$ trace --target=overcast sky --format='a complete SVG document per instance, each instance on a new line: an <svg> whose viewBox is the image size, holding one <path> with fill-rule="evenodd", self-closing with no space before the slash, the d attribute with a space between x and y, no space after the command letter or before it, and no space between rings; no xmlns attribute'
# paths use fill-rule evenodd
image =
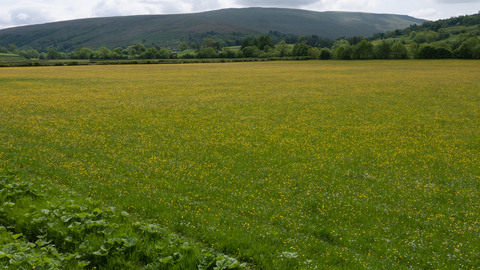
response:
<svg viewBox="0 0 480 270"><path fill-rule="evenodd" d="M461 15L478 13L480 9L480 0L354 0L174 0L75 0L20 0L14 1L0 0L0 29L17 26L83 18L127 15L150 14L172 14L197 12L227 8L254 7L275 7L294 8L318 11L351 11L410 15L417 18L433 20Z"/></svg>

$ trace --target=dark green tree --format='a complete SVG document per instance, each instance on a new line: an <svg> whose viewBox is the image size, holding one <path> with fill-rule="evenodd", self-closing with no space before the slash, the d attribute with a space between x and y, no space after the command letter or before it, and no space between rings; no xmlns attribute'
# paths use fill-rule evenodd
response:
<svg viewBox="0 0 480 270"><path fill-rule="evenodd" d="M406 47L400 42L396 42L391 48L393 58L396 59L407 59L408 57L408 52Z"/></svg>
<svg viewBox="0 0 480 270"><path fill-rule="evenodd" d="M374 55L373 50L374 47L372 43L364 39L354 47L353 54L353 58L356 59L372 59Z"/></svg>
<svg viewBox="0 0 480 270"><path fill-rule="evenodd" d="M18 47L16 45L12 44L8 44L8 51L11 53L17 53L18 51Z"/></svg>
<svg viewBox="0 0 480 270"><path fill-rule="evenodd" d="M284 57L288 55L289 51L289 47L285 41L281 41L275 48L279 53L280 57Z"/></svg>
<svg viewBox="0 0 480 270"><path fill-rule="evenodd" d="M38 50L37 52L35 49L31 49L27 51L28 56L30 59L33 58L38 58L39 56Z"/></svg>
<svg viewBox="0 0 480 270"><path fill-rule="evenodd" d="M99 59L110 59L111 57L110 58L111 53L109 49L106 47L102 47L98 49L97 54Z"/></svg>
<svg viewBox="0 0 480 270"><path fill-rule="evenodd" d="M188 45L184 42L182 42L181 44L180 42L179 49L181 51L183 51L188 49Z"/></svg>
<svg viewBox="0 0 480 270"><path fill-rule="evenodd" d="M51 60L52 59L61 59L61 57L59 53L55 50L53 48L49 48L51 49L48 49L47 54L47 59Z"/></svg>
<svg viewBox="0 0 480 270"><path fill-rule="evenodd" d="M351 59L351 56L353 52L353 47L348 44L344 44L342 45L336 49L334 55L335 55L335 59L342 60L346 60Z"/></svg>
<svg viewBox="0 0 480 270"><path fill-rule="evenodd" d="M296 43L293 48L292 51L292 55L295 56L308 56L308 52L311 47L311 46L303 44L304 43Z"/></svg>
<svg viewBox="0 0 480 270"><path fill-rule="evenodd" d="M390 57L391 49L391 44L385 40L382 40L379 44L374 47L374 53L376 58L381 59L387 59Z"/></svg>
<svg viewBox="0 0 480 270"><path fill-rule="evenodd" d="M331 59L331 51L327 48L323 48L320 52L320 59L322 60L326 60Z"/></svg>
<svg viewBox="0 0 480 270"><path fill-rule="evenodd" d="M242 51L243 57L247 58L252 57L254 52L255 48L251 46L247 46L249 47L245 47Z"/></svg>
<svg viewBox="0 0 480 270"><path fill-rule="evenodd" d="M18 52L18 56L19 54L20 56L25 58L26 59L30 59L29 55L28 54L25 50L22 50Z"/></svg>
<svg viewBox="0 0 480 270"><path fill-rule="evenodd" d="M242 50L245 48L251 46L253 46L253 42L252 44L251 41L247 38L246 38L242 41L240 50L244 51Z"/></svg>

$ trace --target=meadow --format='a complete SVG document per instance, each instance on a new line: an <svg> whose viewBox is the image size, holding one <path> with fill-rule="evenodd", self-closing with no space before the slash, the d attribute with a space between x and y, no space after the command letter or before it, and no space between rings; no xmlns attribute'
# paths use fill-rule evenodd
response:
<svg viewBox="0 0 480 270"><path fill-rule="evenodd" d="M150 65L0 68L0 167L15 170L41 184L71 191L146 220L154 220L162 227L222 253L228 254L256 269L480 269L480 182L480 67L477 62L457 60L398 60L394 61L312 61Z"/></svg>

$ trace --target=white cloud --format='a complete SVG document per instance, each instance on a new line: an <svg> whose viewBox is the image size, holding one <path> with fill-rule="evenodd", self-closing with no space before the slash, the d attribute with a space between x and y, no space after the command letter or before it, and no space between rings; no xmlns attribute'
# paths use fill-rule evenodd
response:
<svg viewBox="0 0 480 270"><path fill-rule="evenodd" d="M470 3L480 3L480 0L431 0L432 2L441 3L453 4Z"/></svg>
<svg viewBox="0 0 480 270"><path fill-rule="evenodd" d="M435 19L442 15L443 13L436 10L437 9L430 8L428 9L421 9L417 11L412 12L407 15L409 15L416 18L427 19L427 20L431 19Z"/></svg>
<svg viewBox="0 0 480 270"><path fill-rule="evenodd" d="M386 1L383 0L321 0L316 3L306 6L310 9L320 10L343 11L367 11L372 10L379 6Z"/></svg>

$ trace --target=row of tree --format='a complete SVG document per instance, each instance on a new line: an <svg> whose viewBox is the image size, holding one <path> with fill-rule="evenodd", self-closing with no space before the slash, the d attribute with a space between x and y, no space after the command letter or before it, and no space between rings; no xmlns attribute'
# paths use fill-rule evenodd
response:
<svg viewBox="0 0 480 270"><path fill-rule="evenodd" d="M357 36L346 38L341 38L328 42L324 42L316 36L305 37L300 35L293 47L286 42L287 36L275 31L271 33L273 37L269 35L245 38L240 43L240 51L224 48L224 42L216 41L211 38L204 38L202 44L196 42L192 44L180 43L179 50L183 51L190 48L194 49L194 53L184 54L179 58L246 58L250 57L263 58L294 56L308 56L313 58L326 59L388 59L423 58L427 59L436 58L479 58L480 42L475 33L459 33L455 41L439 41L449 37L449 33L445 29L429 30L423 28L412 31L408 28L403 30L389 31L395 34L407 34L411 43L407 45L403 37L393 42L384 39L374 47L373 43L374 37ZM33 49L19 51L15 44L9 44L7 48L0 46L0 53L13 53L18 54L28 59L34 58L41 59L63 59L67 58L76 59L162 59L177 58L176 52L172 53L170 49L156 46L147 47L141 43L124 48L116 48L112 50L106 47L102 47L95 51L89 48L79 48L69 54L50 48L45 52L40 53ZM286 38L277 43L273 42L280 37ZM326 44L326 46L319 46L319 40ZM315 46L311 44L316 40Z"/></svg>

